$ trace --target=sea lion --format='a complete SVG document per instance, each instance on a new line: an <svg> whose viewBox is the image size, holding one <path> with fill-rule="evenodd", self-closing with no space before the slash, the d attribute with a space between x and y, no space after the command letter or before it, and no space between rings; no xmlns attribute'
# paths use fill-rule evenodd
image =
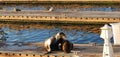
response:
<svg viewBox="0 0 120 57"><path fill-rule="evenodd" d="M70 53L73 48L73 43L67 40L64 40L61 45L61 47L62 51L66 53Z"/></svg>
<svg viewBox="0 0 120 57"><path fill-rule="evenodd" d="M45 50L49 53L51 53L51 51L57 50L61 49L59 48L59 44L63 42L63 39L64 41L66 39L66 35L62 32L57 33L55 36L50 37L49 39L45 40L44 45Z"/></svg>

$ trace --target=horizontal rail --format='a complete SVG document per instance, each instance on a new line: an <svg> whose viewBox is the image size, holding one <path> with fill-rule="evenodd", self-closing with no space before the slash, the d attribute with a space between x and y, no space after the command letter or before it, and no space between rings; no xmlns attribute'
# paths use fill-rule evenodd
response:
<svg viewBox="0 0 120 57"><path fill-rule="evenodd" d="M2 15L4 16L0 16L0 21L32 21L32 22L36 21L41 22L39 21L44 22L50 22L54 21L57 22L55 21L60 22L71 22L75 23L76 21L76 23L83 22L104 22L108 23L115 22L120 22L120 18L112 18L108 17L110 18L104 17L61 17L47 16L29 16L15 15Z"/></svg>
<svg viewBox="0 0 120 57"><path fill-rule="evenodd" d="M95 11L87 11L73 12L56 12L52 11L54 12L49 12L35 11L17 11L19 12L13 11L0 11L0 21L20 21L24 22L22 21L27 22L25 21L30 22L46 22L61 23L109 23L116 22L120 22L120 12L109 12Z"/></svg>

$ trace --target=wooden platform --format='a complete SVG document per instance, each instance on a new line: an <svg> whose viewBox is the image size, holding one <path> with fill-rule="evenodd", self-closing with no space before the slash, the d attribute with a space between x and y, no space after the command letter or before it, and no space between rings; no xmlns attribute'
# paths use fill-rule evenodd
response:
<svg viewBox="0 0 120 57"><path fill-rule="evenodd" d="M86 11L72 12L67 12L61 11L63 12L57 12L43 11L16 11L18 12L14 11L0 11L0 21L20 21L24 22L22 21L33 22L50 22L65 23L109 23L116 22L120 22L120 12L111 12L97 11Z"/></svg>
<svg viewBox="0 0 120 57"><path fill-rule="evenodd" d="M102 57L102 52L103 46L101 45L85 44L74 44L74 48L71 53L65 53L62 51L53 51L53 52L49 54L45 54L44 55L45 51L43 47L43 44L41 43L23 43L19 44L21 43L17 44L13 43L12 44L8 43L10 44L6 44L6 46L0 48L0 57L74 57L74 55L73 51L81 51L79 52L78 52L78 56L85 57ZM114 55L115 57L119 57L120 55L120 49L119 51L120 47L120 46L113 46L114 48Z"/></svg>

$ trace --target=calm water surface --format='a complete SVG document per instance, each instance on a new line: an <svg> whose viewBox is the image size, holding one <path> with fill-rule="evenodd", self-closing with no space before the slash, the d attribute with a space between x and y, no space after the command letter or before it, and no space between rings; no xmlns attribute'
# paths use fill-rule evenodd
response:
<svg viewBox="0 0 120 57"><path fill-rule="evenodd" d="M28 42L44 42L45 40L46 39L52 36L61 31L65 32L66 36L67 34L67 39L73 42L74 43L83 43L81 44L85 43L84 44L93 42L98 44L102 44L103 43L103 39L99 37L101 36L100 35L95 33L90 32L83 30L74 30L76 29L68 30L60 28L45 29L37 29L33 28L29 29L17 30L11 29L8 27L3 27L2 30L6 33L8 34L5 36L9 37L7 38L7 42L25 42L23 43Z"/></svg>
<svg viewBox="0 0 120 57"><path fill-rule="evenodd" d="M56 10L57 12L60 11L120 11L120 7L117 5L110 6L100 5L83 5L75 4L71 5L67 4L68 5L53 4L42 5L40 4L1 4L0 7L1 8L4 10L13 10L15 8L23 10L47 10L51 7L53 7L55 12Z"/></svg>

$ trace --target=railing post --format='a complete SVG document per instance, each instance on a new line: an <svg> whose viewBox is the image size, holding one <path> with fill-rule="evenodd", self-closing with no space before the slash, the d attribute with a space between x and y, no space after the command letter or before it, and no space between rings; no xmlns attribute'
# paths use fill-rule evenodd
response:
<svg viewBox="0 0 120 57"><path fill-rule="evenodd" d="M100 37L104 39L104 43L103 52L103 57L114 57L113 50L112 46L110 42L110 38L113 36L111 27L106 24L101 28L101 33Z"/></svg>

